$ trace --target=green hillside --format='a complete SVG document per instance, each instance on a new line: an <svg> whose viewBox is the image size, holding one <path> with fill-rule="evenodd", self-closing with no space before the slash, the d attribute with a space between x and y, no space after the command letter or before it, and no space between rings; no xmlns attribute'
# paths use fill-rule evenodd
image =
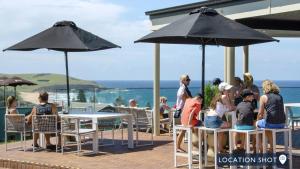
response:
<svg viewBox="0 0 300 169"><path fill-rule="evenodd" d="M20 92L21 91L28 92L40 90L51 90L62 89L66 89L66 77L65 75L57 74L44 73L42 74L0 74L0 76L6 76L10 77L13 76L17 76L22 78L33 82L37 84L38 85L32 86L22 86L18 87L18 91ZM98 88L102 88L104 87L100 85L93 81L89 81L70 77L70 88L73 89L91 89L96 87Z"/></svg>

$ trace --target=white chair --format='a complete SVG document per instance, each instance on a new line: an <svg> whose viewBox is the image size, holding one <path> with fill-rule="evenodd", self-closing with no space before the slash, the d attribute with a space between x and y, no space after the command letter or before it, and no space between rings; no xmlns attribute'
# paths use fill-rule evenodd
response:
<svg viewBox="0 0 300 169"><path fill-rule="evenodd" d="M249 154L250 152L250 139L251 135L255 135L256 141L256 152L260 151L259 150L259 134L263 135L262 136L262 143L263 152L261 153L265 153L266 152L266 148L264 144L263 143L265 143L265 134L264 130L259 129L249 130L244 130L230 129L229 132L229 147L230 153L232 153L235 145L235 140L233 136L234 133L242 133L246 135L246 143L245 141L246 149L246 154ZM237 167L230 166L230 168L235 168ZM263 168L266 168L264 165ZM250 166L247 167L250 168Z"/></svg>
<svg viewBox="0 0 300 169"><path fill-rule="evenodd" d="M80 123L80 119L76 118L64 117L62 117L61 122L61 129L62 145L62 149L61 153L64 154L64 147L66 146L66 142L64 138L68 136L72 136L76 138L77 142L69 142L67 143L72 143L77 145L77 154L80 155L81 149L81 138L90 135L88 136L92 136L94 142L94 139L98 139L96 135L96 130L94 129L89 129L88 126L92 126L90 124L86 123Z"/></svg>
<svg viewBox="0 0 300 169"><path fill-rule="evenodd" d="M99 120L98 123L98 128L100 132L100 142L102 144L98 146L110 146L115 145L115 135L114 131L115 133L116 124L116 120ZM104 131L109 131L107 130L111 130L111 142L109 143L104 143L104 139L103 134ZM109 112L113 113L115 112L111 111ZM108 111L106 110L105 112L107 113Z"/></svg>
<svg viewBox="0 0 300 169"><path fill-rule="evenodd" d="M199 159L200 159L201 153L197 153L199 154L193 152L192 137L192 128L190 127L186 127L182 125L174 125L173 128L173 132L174 150L174 165L176 168L179 167L188 166L189 169L192 169L193 159L193 155L199 155ZM187 151L186 153L182 152L177 152L177 146L176 148L177 142L177 132L182 131L186 131L187 135ZM188 159L188 163L186 164L178 164L177 161L177 157L185 157ZM201 150L200 142L199 140L199 147ZM201 168L200 166L199 168Z"/></svg>
<svg viewBox="0 0 300 169"><path fill-rule="evenodd" d="M128 143L124 143L124 129L128 124L127 119L121 119L121 121L119 125L119 129L121 130L121 143L122 145L126 145ZM131 109L128 107L120 106L116 106L116 108L115 106L116 112L120 113L131 114Z"/></svg>
<svg viewBox="0 0 300 169"><path fill-rule="evenodd" d="M134 108L122 107L118 107L117 111L121 113L125 113L132 114L133 116L133 125L136 132L136 138L135 143L136 141L136 146L142 146L153 145L153 133L152 135L153 127L153 122L152 117L153 112L151 110L147 110L142 108ZM140 144L139 135L139 131L144 129L148 134L151 130L150 140L151 138L150 143L142 144ZM122 119L119 129L121 129L121 135L122 145L126 145L128 143L124 143L124 129L128 123L126 120Z"/></svg>
<svg viewBox="0 0 300 169"><path fill-rule="evenodd" d="M286 112L288 115L287 114L288 120L287 118L288 122L288 126L292 126L292 130L294 131L294 130L295 122L297 127L298 125L298 123L300 122L300 118L299 114L298 116L294 114L298 114L294 112L293 107L286 106Z"/></svg>
<svg viewBox="0 0 300 169"><path fill-rule="evenodd" d="M131 108L131 112L134 118L134 124L133 122L136 132L136 146L144 146L153 145L154 141L153 140L153 133L152 135L153 129L153 125L152 114L153 114L152 110L148 110L141 108ZM150 141L149 143L141 144L139 138L139 131L140 131L143 130L147 133L150 133ZM151 130L151 134L150 132Z"/></svg>
<svg viewBox="0 0 300 169"><path fill-rule="evenodd" d="M57 145L58 143L58 133L60 132L57 127L57 115L33 115L32 118L32 125L33 141L35 138L35 134L55 134L56 140L56 153L58 149ZM33 144L33 152L35 152L35 148Z"/></svg>
<svg viewBox="0 0 300 169"><path fill-rule="evenodd" d="M25 122L25 115L23 114L6 114L5 117L5 141L6 151L8 150L7 141L7 134L10 133L16 133L20 134L21 140L21 144L24 151L26 151L26 133L31 133L31 131L30 127L27 126ZM16 148L12 148L10 149L14 149Z"/></svg>
<svg viewBox="0 0 300 169"><path fill-rule="evenodd" d="M164 118L160 120L160 124L163 125L167 125L168 127L167 133L168 131L170 137L172 134L173 120L173 110L170 110L168 113L168 118ZM162 128L159 130L166 131L164 128Z"/></svg>
<svg viewBox="0 0 300 169"><path fill-rule="evenodd" d="M207 136L207 131L212 132L214 136L214 150L215 156L214 165L216 169L218 168L217 161L218 143L217 134L223 132L229 132L230 129L229 128L223 129L219 128L215 128L199 127L195 127L198 129L199 141L199 145L203 145L201 144L202 140L202 135L204 132L204 154L208 153L207 152L207 139L206 134ZM202 150L200 147L199 152L199 168L202 168ZM205 156L205 161L204 165L207 166L207 156Z"/></svg>
<svg viewBox="0 0 300 169"><path fill-rule="evenodd" d="M265 129L263 130L272 132L273 146L273 152L275 155L276 151L276 134L279 133L283 133L284 135L284 139L285 153L288 154L289 163L289 167L290 169L294 168L292 166L292 133L290 128L274 129L265 128ZM265 145L267 148L267 144L265 141ZM273 166L273 168L277 168L277 166Z"/></svg>

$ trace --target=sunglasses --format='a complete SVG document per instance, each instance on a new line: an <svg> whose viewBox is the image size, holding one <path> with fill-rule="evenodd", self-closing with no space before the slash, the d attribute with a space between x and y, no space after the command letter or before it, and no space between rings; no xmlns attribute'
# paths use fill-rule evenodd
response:
<svg viewBox="0 0 300 169"><path fill-rule="evenodd" d="M186 78L186 81L190 81L192 80L188 78L187 80Z"/></svg>

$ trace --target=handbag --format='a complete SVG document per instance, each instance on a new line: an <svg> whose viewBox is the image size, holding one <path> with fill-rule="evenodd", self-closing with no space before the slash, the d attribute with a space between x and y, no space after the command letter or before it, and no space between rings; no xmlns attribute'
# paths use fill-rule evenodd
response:
<svg viewBox="0 0 300 169"><path fill-rule="evenodd" d="M179 109L175 111L174 114L174 118L180 118L181 114L181 109Z"/></svg>

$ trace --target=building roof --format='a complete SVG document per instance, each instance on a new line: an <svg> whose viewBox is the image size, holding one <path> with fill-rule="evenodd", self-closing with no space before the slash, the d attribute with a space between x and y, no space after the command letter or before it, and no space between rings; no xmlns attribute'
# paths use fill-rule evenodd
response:
<svg viewBox="0 0 300 169"><path fill-rule="evenodd" d="M155 10L145 12L146 15L156 15L178 11L187 10L191 10L197 8L204 7L202 6L210 7L214 6L223 5L243 4L252 2L257 1L263 1L261 0L207 0L205 1L204 1L193 3L177 6L166 8Z"/></svg>

